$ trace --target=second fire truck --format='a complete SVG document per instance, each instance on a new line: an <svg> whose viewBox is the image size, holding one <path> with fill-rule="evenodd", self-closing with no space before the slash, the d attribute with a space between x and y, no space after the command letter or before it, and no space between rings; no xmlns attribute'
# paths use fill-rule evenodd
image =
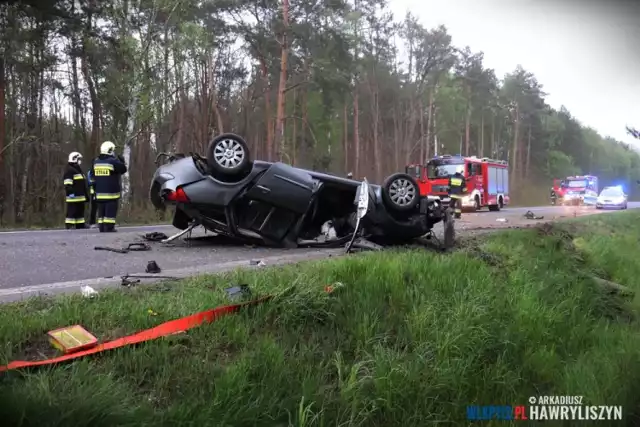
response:
<svg viewBox="0 0 640 427"><path fill-rule="evenodd" d="M417 180L421 195L429 195L447 198L449 177L457 172L462 173L465 177L467 192L462 201L463 208L477 211L486 206L491 211L498 211L509 203L508 165L506 161L486 158L479 158L475 156L468 157L447 155L435 156L425 165L408 165L405 172Z"/></svg>

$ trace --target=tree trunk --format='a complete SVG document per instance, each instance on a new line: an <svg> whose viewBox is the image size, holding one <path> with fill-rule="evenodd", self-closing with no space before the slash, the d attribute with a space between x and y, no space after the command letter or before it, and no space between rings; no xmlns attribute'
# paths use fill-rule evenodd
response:
<svg viewBox="0 0 640 427"><path fill-rule="evenodd" d="M484 126L484 110L482 110L481 113L480 137L480 147L479 156L480 158L484 157L484 135L485 131Z"/></svg>
<svg viewBox="0 0 640 427"><path fill-rule="evenodd" d="M527 150L526 159L525 178L528 180L530 176L530 161L531 147L532 131L532 127L531 123L529 123L528 132L528 137Z"/></svg>
<svg viewBox="0 0 640 427"><path fill-rule="evenodd" d="M493 158L497 157L497 151L496 130L496 121L495 112L492 112L491 127L491 150L490 157Z"/></svg>
<svg viewBox="0 0 640 427"><path fill-rule="evenodd" d="M518 142L519 134L520 116L519 118L520 110L519 104L517 101L515 104L514 131L513 132L513 146L512 150L513 154L511 167L512 179L512 183L511 187L515 186L519 170L517 162L518 158Z"/></svg>
<svg viewBox="0 0 640 427"><path fill-rule="evenodd" d="M344 172L347 173L349 172L349 150L348 127L348 113L347 98L344 102L343 121L343 156Z"/></svg>
<svg viewBox="0 0 640 427"><path fill-rule="evenodd" d="M470 148L470 129L471 115L472 113L470 96L471 88L469 84L467 84L467 100L465 124L465 147L464 145L465 152L465 156L469 156Z"/></svg>
<svg viewBox="0 0 640 427"><path fill-rule="evenodd" d="M432 137L433 114L434 106L435 85L430 88L429 98L429 102L427 118L426 142L425 159L425 165L427 160L430 156L430 149Z"/></svg>
<svg viewBox="0 0 640 427"><path fill-rule="evenodd" d="M354 144L354 178L359 179L360 177L360 159L359 120L359 101L357 80L354 89L353 100L354 117L353 124L353 128L354 136L353 134Z"/></svg>
<svg viewBox="0 0 640 427"><path fill-rule="evenodd" d="M271 93L268 72L265 60L261 56L260 61L261 73L264 87L265 105L265 121L267 130L265 156L269 162L273 159L273 129L271 115Z"/></svg>
<svg viewBox="0 0 640 427"><path fill-rule="evenodd" d="M421 96L419 103L420 117L419 116L420 136L420 151L419 164L426 164L426 151L425 146L427 142L425 140L425 134L424 111L424 102Z"/></svg>
<svg viewBox="0 0 640 427"><path fill-rule="evenodd" d="M297 128L298 120L294 119L293 122L292 136L291 159L291 163L294 167L297 163ZM293 97L292 114L295 118L297 111L297 89L293 88ZM304 122L303 125L304 127Z"/></svg>
<svg viewBox="0 0 640 427"><path fill-rule="evenodd" d="M92 125L90 141L90 152L95 153L98 149L100 134L100 126L101 106L93 78L90 71L88 53L86 47L86 39L82 46L81 67L83 76L87 85L89 91L92 109L91 118L92 116Z"/></svg>
<svg viewBox="0 0 640 427"><path fill-rule="evenodd" d="M284 113L285 107L285 95L287 76L288 44L287 35L289 24L289 0L282 0L282 4L283 30L281 38L281 50L280 73L277 108L276 126L277 150L278 150L277 157L281 162L285 153L285 117Z"/></svg>
<svg viewBox="0 0 640 427"><path fill-rule="evenodd" d="M4 176L3 161L4 155L6 131L5 128L5 84L6 86L5 77L5 67L4 58L0 56L0 206L3 202L5 177Z"/></svg>

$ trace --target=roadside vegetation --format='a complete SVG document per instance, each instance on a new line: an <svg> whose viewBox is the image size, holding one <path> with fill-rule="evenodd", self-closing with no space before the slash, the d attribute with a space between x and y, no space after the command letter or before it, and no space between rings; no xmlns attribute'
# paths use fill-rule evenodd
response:
<svg viewBox="0 0 640 427"><path fill-rule="evenodd" d="M587 404L624 405L625 426L638 425L640 386L640 339L636 317L639 309L637 297L626 298L604 290L592 277L606 279L639 291L640 216L632 211L494 233L466 241L456 253L444 254L422 250L372 253L313 263L193 279L177 283L101 293L95 300L70 295L53 300L40 298L0 307L0 357L4 363L14 359L41 358L51 352L43 337L49 329L79 323L104 340L154 326L158 323L228 303L223 289L236 284L249 284L255 296L279 293L275 299L259 307L173 337L115 351L54 368L9 373L0 377L0 419L12 426L336 426L424 426L437 421L447 425L466 425L466 404L526 404L529 395L582 395ZM338 282L345 285L332 293L324 292L324 286Z"/></svg>

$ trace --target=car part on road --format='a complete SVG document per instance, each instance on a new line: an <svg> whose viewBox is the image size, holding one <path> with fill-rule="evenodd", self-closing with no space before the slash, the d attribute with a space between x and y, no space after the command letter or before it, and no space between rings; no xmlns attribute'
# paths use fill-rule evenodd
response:
<svg viewBox="0 0 640 427"><path fill-rule="evenodd" d="M151 250L151 247L144 243L140 242L136 242L134 243L130 243L127 247L123 248L118 248L99 246L94 247L94 250L99 250L108 251L125 254L131 251L146 251Z"/></svg>
<svg viewBox="0 0 640 427"><path fill-rule="evenodd" d="M175 280L180 280L180 278L172 276L148 275L133 274L121 276L121 286L127 286L129 287L140 283L140 279L152 279ZM129 280L132 278L137 280Z"/></svg>
<svg viewBox="0 0 640 427"><path fill-rule="evenodd" d="M531 220L540 220L544 219L544 216L536 216L532 211L528 211L523 215L524 217L525 218Z"/></svg>
<svg viewBox="0 0 640 427"><path fill-rule="evenodd" d="M384 247L368 240L362 237L358 237L351 245L348 249L347 253L353 252L354 248L355 249L370 251L380 251L384 249Z"/></svg>
<svg viewBox="0 0 640 427"><path fill-rule="evenodd" d="M266 262L265 264L262 260L250 260L249 263L249 265L252 265L260 267L262 266L266 266Z"/></svg>
<svg viewBox="0 0 640 427"><path fill-rule="evenodd" d="M152 261L154 260L148 262L147 266L145 271L148 273L156 274L161 272L161 269L156 262L156 261Z"/></svg>
<svg viewBox="0 0 640 427"><path fill-rule="evenodd" d="M159 242L168 238L168 237L165 233L159 232L151 232L141 236L144 239L148 241L155 242Z"/></svg>
<svg viewBox="0 0 640 427"><path fill-rule="evenodd" d="M184 235L192 232L194 228L200 225L194 222L185 229L163 240L161 240L161 243L168 243L179 238Z"/></svg>

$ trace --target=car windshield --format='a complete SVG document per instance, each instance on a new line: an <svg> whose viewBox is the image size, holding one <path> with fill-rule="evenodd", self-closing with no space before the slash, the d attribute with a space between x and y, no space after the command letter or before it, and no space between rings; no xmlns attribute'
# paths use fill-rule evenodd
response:
<svg viewBox="0 0 640 427"><path fill-rule="evenodd" d="M583 188L587 186L587 181L585 180L571 180L567 182L567 186L570 188Z"/></svg>
<svg viewBox="0 0 640 427"><path fill-rule="evenodd" d="M607 189L603 189L600 195L606 197L619 197L623 196L623 192L620 189L616 188L605 188Z"/></svg>
<svg viewBox="0 0 640 427"><path fill-rule="evenodd" d="M447 160L433 160L428 163L427 168L428 177L431 179L438 178L446 178L456 173L457 172L464 173L464 162Z"/></svg>

